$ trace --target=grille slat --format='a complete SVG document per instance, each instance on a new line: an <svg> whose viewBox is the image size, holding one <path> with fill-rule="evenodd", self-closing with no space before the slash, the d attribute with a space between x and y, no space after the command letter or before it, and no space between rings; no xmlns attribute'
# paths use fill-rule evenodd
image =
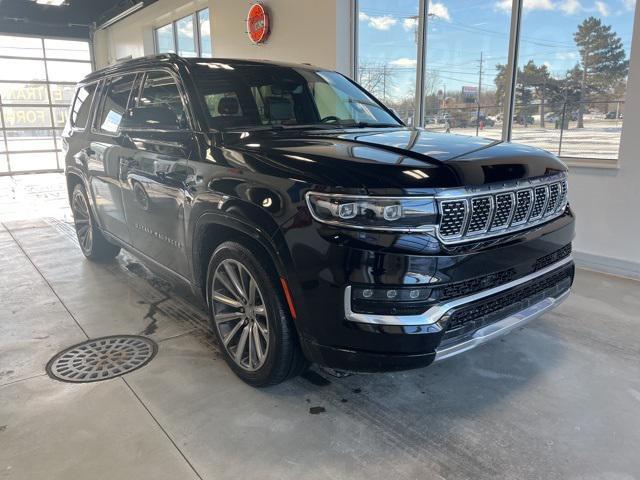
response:
<svg viewBox="0 0 640 480"><path fill-rule="evenodd" d="M493 209L493 197L486 196L472 199L471 204L471 216L468 228L467 229L467 234L475 234L484 232L488 229L489 221L490 221Z"/></svg>
<svg viewBox="0 0 640 480"><path fill-rule="evenodd" d="M496 195L496 200L495 213L490 230L497 230L507 228L509 225L514 207L515 202L514 197L515 197L513 192L510 192L502 194Z"/></svg>
<svg viewBox="0 0 640 480"><path fill-rule="evenodd" d="M441 206L442 210L442 219L440 223L440 234L444 237L457 237L462 235L462 232L466 218L467 209L465 200L457 200L455 201L450 201L442 202Z"/></svg>
<svg viewBox="0 0 640 480"><path fill-rule="evenodd" d="M563 213L567 203L567 194L568 188L566 175L555 175L542 179L531 180L527 185L518 185L511 188L501 188L494 192L487 191L476 194L460 190L442 195L438 199L440 207L440 219L438 234L444 243L457 243L462 241L502 235L504 231L521 230L550 219Z"/></svg>
<svg viewBox="0 0 640 480"><path fill-rule="evenodd" d="M545 212L545 217L555 212L557 205L558 200L560 196L560 183L554 183L549 186L549 200Z"/></svg>

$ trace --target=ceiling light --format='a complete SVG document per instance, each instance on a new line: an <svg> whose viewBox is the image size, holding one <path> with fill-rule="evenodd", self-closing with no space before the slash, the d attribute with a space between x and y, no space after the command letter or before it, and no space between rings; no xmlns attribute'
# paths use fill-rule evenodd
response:
<svg viewBox="0 0 640 480"><path fill-rule="evenodd" d="M36 0L34 1L38 4L52 6L62 6L65 2L65 0Z"/></svg>

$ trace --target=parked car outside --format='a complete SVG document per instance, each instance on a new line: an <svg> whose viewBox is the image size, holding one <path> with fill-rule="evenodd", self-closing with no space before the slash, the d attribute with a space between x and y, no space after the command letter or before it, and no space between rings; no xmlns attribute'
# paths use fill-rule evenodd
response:
<svg viewBox="0 0 640 480"><path fill-rule="evenodd" d="M305 65L226 59L184 59L174 55L160 55L123 62L88 75L78 86L63 140L69 197L80 247L88 259L107 262L125 248L174 282L183 282L205 300L221 353L235 374L254 387L277 383L302 372L310 362L345 371L386 371L420 367L451 357L508 332L558 305L569 293L574 273L571 249L575 218L568 203L566 166L554 155L536 148L475 137L455 136L407 127L377 99L340 73Z"/></svg>

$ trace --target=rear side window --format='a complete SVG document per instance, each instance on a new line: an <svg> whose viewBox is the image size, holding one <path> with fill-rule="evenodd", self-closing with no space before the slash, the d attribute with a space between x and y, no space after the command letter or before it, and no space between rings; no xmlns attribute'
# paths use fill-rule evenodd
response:
<svg viewBox="0 0 640 480"><path fill-rule="evenodd" d="M73 104L70 117L70 122L72 127L80 129L85 129L87 124L94 95L97 87L97 83L83 86L78 89Z"/></svg>
<svg viewBox="0 0 640 480"><path fill-rule="evenodd" d="M136 127L149 128L188 129L187 116L176 80L167 72L161 71L151 71L146 76L142 91L137 103L134 122Z"/></svg>
<svg viewBox="0 0 640 480"><path fill-rule="evenodd" d="M107 79L104 89L104 93L101 107L96 126L99 131L104 133L111 134L117 133L127 108L130 95L136 78L136 74L128 74L126 75L118 76Z"/></svg>

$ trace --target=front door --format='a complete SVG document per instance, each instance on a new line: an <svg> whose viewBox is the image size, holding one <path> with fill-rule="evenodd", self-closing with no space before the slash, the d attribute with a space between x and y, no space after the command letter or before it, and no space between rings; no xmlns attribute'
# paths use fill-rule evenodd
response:
<svg viewBox="0 0 640 480"><path fill-rule="evenodd" d="M162 265L183 276L188 277L188 266L185 244L185 216L186 182L189 175L189 159L194 153L194 135L189 127L185 107L181 98L176 80L168 71L151 71L145 75L142 91L124 121L123 136L124 149L120 157L120 166L123 203L133 247Z"/></svg>

